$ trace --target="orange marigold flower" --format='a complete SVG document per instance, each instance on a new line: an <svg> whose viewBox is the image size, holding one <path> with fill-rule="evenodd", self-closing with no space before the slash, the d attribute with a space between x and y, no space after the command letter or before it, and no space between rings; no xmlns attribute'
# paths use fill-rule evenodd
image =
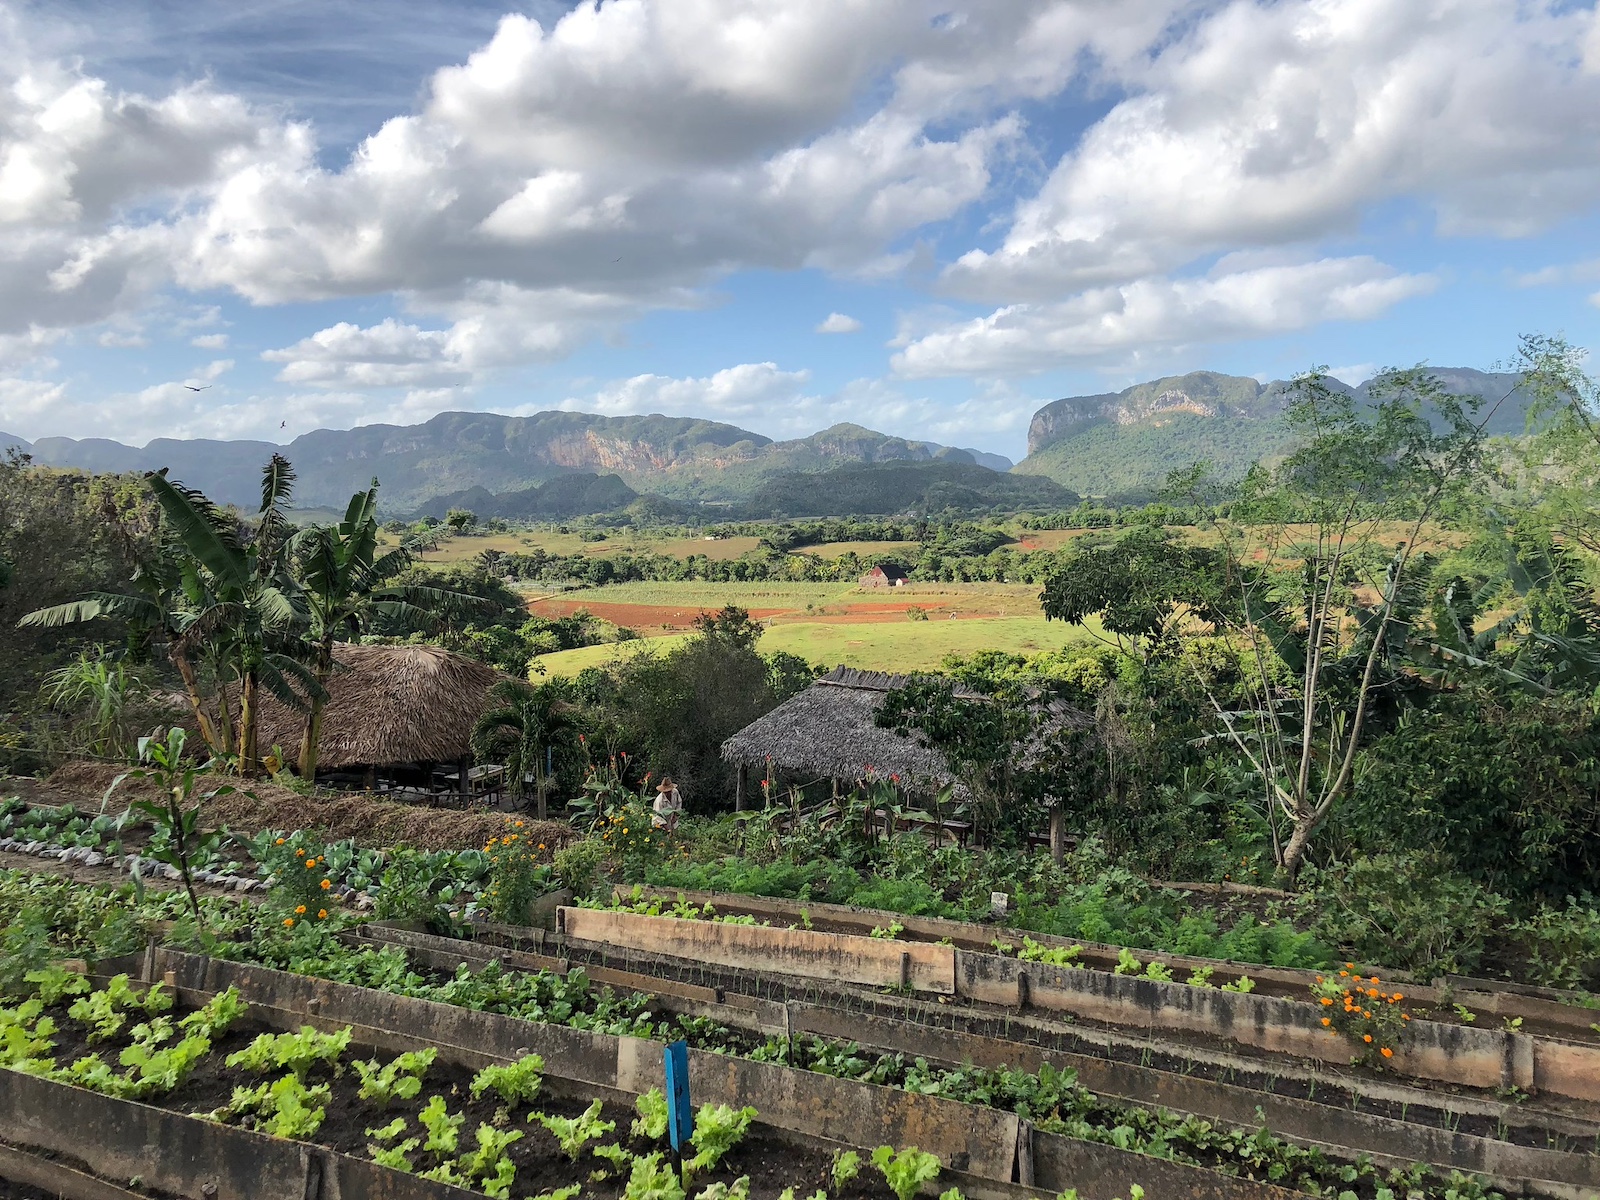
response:
<svg viewBox="0 0 1600 1200"><path fill-rule="evenodd" d="M327 890L331 889L331 881L328 879L321 880L319 885L322 890Z"/></svg>
<svg viewBox="0 0 1600 1200"><path fill-rule="evenodd" d="M1402 1020L1409 1021L1411 1018L1409 1014L1402 1014Z"/></svg>
<svg viewBox="0 0 1600 1200"><path fill-rule="evenodd" d="M1393 1049L1386 1047L1381 1047L1380 1052L1384 1058L1393 1058Z"/></svg>
<svg viewBox="0 0 1600 1200"><path fill-rule="evenodd" d="M326 919L328 915L327 909L319 909L318 914L319 919Z"/></svg>
<svg viewBox="0 0 1600 1200"><path fill-rule="evenodd" d="M307 861L304 865L307 870L313 870L319 865L315 859L312 859Z"/></svg>
<svg viewBox="0 0 1600 1200"><path fill-rule="evenodd" d="M1349 972L1345 970L1341 970L1339 973L1341 977L1348 977Z"/></svg>
<svg viewBox="0 0 1600 1200"><path fill-rule="evenodd" d="M295 912L298 915L303 915L306 911L306 906L303 904L296 907Z"/></svg>
<svg viewBox="0 0 1600 1200"><path fill-rule="evenodd" d="M290 927L292 928L295 923L294 918L284 918L283 925L286 927Z"/></svg>
<svg viewBox="0 0 1600 1200"><path fill-rule="evenodd" d="M547 844L543 843L538 844L538 849L542 851L546 849L546 845Z"/></svg>
<svg viewBox="0 0 1600 1200"><path fill-rule="evenodd" d="M1399 993L1395 993L1393 996L1393 1000L1397 1002L1402 1001L1404 998L1403 994Z"/></svg>
<svg viewBox="0 0 1600 1200"><path fill-rule="evenodd" d="M520 820L516 822L516 827L520 829L525 826L525 822Z"/></svg>
<svg viewBox="0 0 1600 1200"><path fill-rule="evenodd" d="M286 839L281 837L276 840L275 845L282 845L286 843Z"/></svg>
<svg viewBox="0 0 1600 1200"><path fill-rule="evenodd" d="M305 857L305 850L302 848L298 848L295 852L297 857Z"/></svg>
<svg viewBox="0 0 1600 1200"><path fill-rule="evenodd" d="M1355 964L1352 962L1348 962L1344 965L1348 968L1354 969Z"/></svg>
<svg viewBox="0 0 1600 1200"><path fill-rule="evenodd" d="M1323 997L1321 1000L1321 1004L1325 1006L1332 1006L1333 1000L1327 997Z"/></svg>
<svg viewBox="0 0 1600 1200"><path fill-rule="evenodd" d="M1332 1023L1331 1018L1324 1017L1326 1018L1322 1018L1321 1022L1324 1027L1330 1027Z"/></svg>
<svg viewBox="0 0 1600 1200"><path fill-rule="evenodd" d="M1363 1034L1363 1041L1366 1043L1371 1043L1373 1039L1371 1034Z"/></svg>

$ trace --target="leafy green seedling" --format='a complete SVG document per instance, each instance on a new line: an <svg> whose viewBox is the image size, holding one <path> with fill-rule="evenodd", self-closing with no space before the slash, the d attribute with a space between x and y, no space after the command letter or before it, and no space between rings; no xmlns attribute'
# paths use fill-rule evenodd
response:
<svg viewBox="0 0 1600 1200"><path fill-rule="evenodd" d="M515 1165L506 1152L509 1146L525 1137L521 1131L499 1131L487 1124L480 1124L476 1132L477 1149L461 1157L462 1174L467 1180L481 1182L484 1193L496 1200L507 1200L511 1186L515 1179Z"/></svg>
<svg viewBox="0 0 1600 1200"><path fill-rule="evenodd" d="M597 1099L579 1117L565 1118L539 1113L530 1114L529 1120L539 1122L556 1138L562 1150L571 1160L576 1161L585 1145L613 1132L616 1123L601 1120L602 1102Z"/></svg>
<svg viewBox="0 0 1600 1200"><path fill-rule="evenodd" d="M309 1026L303 1026L298 1033L260 1034L248 1047L229 1056L225 1062L228 1067L239 1067L257 1073L265 1073L277 1069L289 1069L302 1082L313 1065L320 1063L332 1066L338 1074L338 1059L349 1045L352 1030L349 1026L335 1034L324 1034Z"/></svg>
<svg viewBox="0 0 1600 1200"><path fill-rule="evenodd" d="M1134 953L1126 948L1119 949L1117 963L1112 972L1117 975L1138 974L1143 970L1143 965Z"/></svg>
<svg viewBox="0 0 1600 1200"><path fill-rule="evenodd" d="M685 1200L685 1191L677 1172L669 1163L664 1163L660 1152L637 1158L634 1163L627 1183L622 1194L622 1200Z"/></svg>
<svg viewBox="0 0 1600 1200"><path fill-rule="evenodd" d="M406 1131L409 1123L404 1115L397 1117L386 1125L366 1129L367 1136L383 1142L391 1141Z"/></svg>
<svg viewBox="0 0 1600 1200"><path fill-rule="evenodd" d="M532 1200L573 1200L581 1191L581 1185L575 1184L559 1188L532 1198Z"/></svg>
<svg viewBox="0 0 1600 1200"><path fill-rule="evenodd" d="M376 1059L351 1064L361 1082L357 1093L362 1100L375 1103L380 1109L386 1108L393 1099L414 1099L420 1092L424 1075L435 1059L437 1052L435 1048L430 1047L422 1051L403 1053L387 1064L380 1065Z"/></svg>
<svg viewBox="0 0 1600 1200"><path fill-rule="evenodd" d="M1220 990L1241 994L1247 994L1253 991L1256 985L1254 981L1248 976L1242 976L1232 984L1223 984Z"/></svg>
<svg viewBox="0 0 1600 1200"><path fill-rule="evenodd" d="M635 1156L620 1144L611 1144L595 1147L592 1152L594 1156L610 1163L615 1171L620 1172L630 1167ZM610 1177L608 1172L605 1177Z"/></svg>
<svg viewBox="0 0 1600 1200"><path fill-rule="evenodd" d="M742 1140L757 1112L755 1108L749 1106L736 1110L726 1105L703 1105L696 1114L690 1143L698 1153L684 1163L685 1173L694 1173L715 1168L724 1156Z"/></svg>
<svg viewBox="0 0 1600 1200"><path fill-rule="evenodd" d="M459 1130L465 1119L464 1114L449 1115L446 1102L442 1096L434 1095L417 1115L429 1134L423 1147L426 1151L440 1155L452 1155L457 1152L459 1140Z"/></svg>
<svg viewBox="0 0 1600 1200"><path fill-rule="evenodd" d="M633 1137L658 1142L667 1135L669 1120L669 1104L661 1088L653 1088L636 1099L635 1108L639 1116L632 1122L631 1131Z"/></svg>
<svg viewBox="0 0 1600 1200"><path fill-rule="evenodd" d="M694 1200L748 1200L750 1183L750 1176L741 1176L731 1185L721 1182L712 1183L695 1194Z"/></svg>
<svg viewBox="0 0 1600 1200"><path fill-rule="evenodd" d="M830 1174L832 1186L836 1192L841 1190L848 1184L856 1179L861 1168L861 1156L854 1150L836 1151L832 1161Z"/></svg>
<svg viewBox="0 0 1600 1200"><path fill-rule="evenodd" d="M1161 982L1173 982L1173 977L1171 970L1163 964L1156 961L1152 961L1146 965L1145 978Z"/></svg>
<svg viewBox="0 0 1600 1200"><path fill-rule="evenodd" d="M391 1147L384 1147L370 1143L367 1148L369 1156L376 1164L407 1173L414 1173L414 1168L409 1156L420 1144L419 1140L413 1136Z"/></svg>
<svg viewBox="0 0 1600 1200"><path fill-rule="evenodd" d="M493 1090L510 1105L531 1102L541 1090L544 1061L539 1054L528 1054L509 1066L492 1065L477 1073L470 1086L471 1095L476 1100L487 1090Z"/></svg>
<svg viewBox="0 0 1600 1200"><path fill-rule="evenodd" d="M229 987L226 991L217 994L201 1008L189 1013L178 1022L179 1029L186 1033L199 1033L212 1038L221 1036L247 1011L248 1005L242 1000L237 987Z"/></svg>
<svg viewBox="0 0 1600 1200"><path fill-rule="evenodd" d="M45 1006L57 1005L63 998L80 996L92 991L92 984L80 973L66 970L53 964L41 969L27 972L24 976L24 981L34 985L35 992Z"/></svg>
<svg viewBox="0 0 1600 1200"><path fill-rule="evenodd" d="M958 1187L953 1187L940 1194L939 1200L966 1200Z"/></svg>
<svg viewBox="0 0 1600 1200"><path fill-rule="evenodd" d="M260 1127L267 1133L284 1138L305 1139L315 1134L323 1123L325 1112L323 1105L328 1097L329 1090L326 1084L308 1089L298 1076L290 1074L276 1081L268 1091L271 1110Z"/></svg>
<svg viewBox="0 0 1600 1200"><path fill-rule="evenodd" d="M896 1153L892 1146L880 1145L872 1154L873 1165L883 1174L888 1184L899 1200L912 1200L922 1183L936 1178L942 1168L937 1156L910 1146Z"/></svg>

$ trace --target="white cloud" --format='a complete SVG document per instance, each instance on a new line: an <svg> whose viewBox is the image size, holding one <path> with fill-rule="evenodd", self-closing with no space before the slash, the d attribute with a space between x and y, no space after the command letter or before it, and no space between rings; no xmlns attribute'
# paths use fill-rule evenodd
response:
<svg viewBox="0 0 1600 1200"><path fill-rule="evenodd" d="M151 317L172 291L223 292L263 305L385 295L401 316L365 326L346 319L266 355L295 396L351 396L373 388L405 392L381 405L441 403L509 366L554 360L655 308L704 306L715 283L735 271L818 269L858 278L918 280L939 275L935 254L954 254L939 280L951 296L981 301L990 316L906 319L894 364L904 375L1027 372L1095 357L1301 329L1332 319L1367 319L1431 285L1339 246L1380 205L1397 200L1429 208L1438 232L1517 236L1596 208L1600 186L1600 22L1591 9L1557 0L1054 0L950 8L947 0L682 0L605 0L543 22L512 13L478 51L423 83L415 110L396 114L342 159L326 154L314 129L201 80L155 96L120 91L87 65L39 60L9 22L0 34L0 356L42 355L73 328L125 346L164 329L206 351L226 348L214 311L189 327ZM1077 100L1049 107L1063 96L1106 97L1111 110L1076 137ZM827 416L836 400L795 389L790 412Z"/></svg>
<svg viewBox="0 0 1600 1200"><path fill-rule="evenodd" d="M959 294L1005 303L1056 299L1077 289L1162 275L1218 249L1295 242L1353 231L1369 206L1392 197L1413 196L1432 206L1442 231L1520 235L1592 207L1600 193L1600 75L1582 70L1571 50L1594 25L1594 13L1573 6L1496 0L1341 0L1271 4L1234 0L1203 15L1172 39L1110 68L1129 94L1061 160L1037 194L1019 203L1000 247L964 254L946 273L946 285Z"/></svg>
<svg viewBox="0 0 1600 1200"><path fill-rule="evenodd" d="M775 417L780 425L794 406L807 402L802 390L810 376L808 371L783 371L773 362L738 364L705 377L673 378L648 373L620 381L583 397L569 397L558 406L564 409L614 415L658 413L664 415L704 416L742 424L753 420L770 427Z"/></svg>
<svg viewBox="0 0 1600 1200"><path fill-rule="evenodd" d="M1328 368L1327 374L1336 379L1353 387L1357 387L1361 384L1373 378L1380 370L1376 363L1362 363Z"/></svg>
<svg viewBox="0 0 1600 1200"><path fill-rule="evenodd" d="M1002 375L1046 369L1064 362L1087 361L1142 347L1175 346L1261 336L1305 328L1323 321L1371 319L1401 300L1430 291L1436 282L1429 276L1402 274L1369 257L1351 257L1284 266L1264 266L1198 279L1146 279L1128 284L1087 290L1061 302L1009 305L989 315L906 340L893 361L896 371L911 377L963 374Z"/></svg>
<svg viewBox="0 0 1600 1200"><path fill-rule="evenodd" d="M846 334L858 332L863 328L862 322L856 318L839 312L832 312L821 322L816 327L815 332L825 334Z"/></svg>
<svg viewBox="0 0 1600 1200"><path fill-rule="evenodd" d="M1040 401L1003 386L986 388L968 400L953 404L907 393L902 386L882 380L857 379L826 395L808 390L809 371L785 371L772 362L738 364L705 377L677 378L646 374L609 384L589 393L569 397L558 406L567 410L619 415L656 413L719 419L779 440L803 437L843 422L914 440L970 444L974 439L990 445L1024 429Z"/></svg>

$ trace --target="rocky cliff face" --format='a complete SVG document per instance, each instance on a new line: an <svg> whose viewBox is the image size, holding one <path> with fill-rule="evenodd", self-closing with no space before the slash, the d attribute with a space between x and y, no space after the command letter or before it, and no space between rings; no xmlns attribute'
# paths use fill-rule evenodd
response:
<svg viewBox="0 0 1600 1200"><path fill-rule="evenodd" d="M1164 416L1183 414L1205 417L1229 416L1245 420L1271 418L1281 412L1282 403L1271 403L1271 398L1281 394L1281 385L1263 385L1253 378L1231 376L1213 372L1193 372L1182 376L1168 377L1133 386L1117 393L1064 398L1045 406L1035 414L1029 429L1029 455L1103 421L1122 426L1151 423L1159 424Z"/></svg>

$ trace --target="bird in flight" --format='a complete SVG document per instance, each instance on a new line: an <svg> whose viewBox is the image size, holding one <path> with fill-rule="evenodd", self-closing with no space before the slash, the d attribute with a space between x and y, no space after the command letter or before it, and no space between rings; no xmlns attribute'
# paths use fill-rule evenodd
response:
<svg viewBox="0 0 1600 1200"><path fill-rule="evenodd" d="M286 420L280 423L280 429L286 429Z"/></svg>
<svg viewBox="0 0 1600 1200"><path fill-rule="evenodd" d="M189 390L196 392L208 389L211 385L203 385L199 386L191 385L183 385Z"/></svg>

